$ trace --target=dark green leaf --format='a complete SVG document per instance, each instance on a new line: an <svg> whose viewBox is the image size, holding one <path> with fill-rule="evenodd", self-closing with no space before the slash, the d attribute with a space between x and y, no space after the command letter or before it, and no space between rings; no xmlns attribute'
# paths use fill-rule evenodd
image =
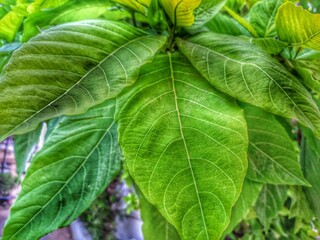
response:
<svg viewBox="0 0 320 240"><path fill-rule="evenodd" d="M14 53L9 64L4 69L3 76L0 81L0 140L12 134L21 134L34 129L40 122L63 115L71 115L83 113L89 108L117 95L121 92L123 88L130 85L137 79L140 67L153 59L154 55L166 43L166 37L158 36L146 36L144 32L127 25L110 21L92 20L61 25L44 32L34 38Z"/></svg>
<svg viewBox="0 0 320 240"><path fill-rule="evenodd" d="M103 190L118 173L120 169L121 152L117 140L117 128L113 117L115 109L114 100L109 101L89 110L86 114L65 118L60 124L52 133L42 149L38 152L33 161L22 184L22 190L14 204L11 210L10 216L4 229L3 240L32 240L37 239L50 232L58 228L69 224L82 213Z"/></svg>
<svg viewBox="0 0 320 240"><path fill-rule="evenodd" d="M298 159L298 154L294 147L293 142L280 122L277 121L273 114L268 113L256 107L246 104L242 104L245 111L245 116L248 124L249 140L249 150L248 154L249 160L249 165L247 177L252 180L264 183L274 184L297 185L309 185L307 181L304 179Z"/></svg>
<svg viewBox="0 0 320 240"><path fill-rule="evenodd" d="M319 138L320 136L320 112L309 93L299 81L291 74L277 61L259 48L238 37L209 33L203 33L192 38L188 41L177 39L178 47L188 58L194 66L215 88L232 96L244 102L252 104L272 113L289 118L296 118L303 124L311 128Z"/></svg>
<svg viewBox="0 0 320 240"><path fill-rule="evenodd" d="M242 110L235 103L233 99L213 89L181 54L177 53L173 55L169 54L158 55L154 62L143 67L139 81L120 98L117 118L119 122L120 142L130 174L145 196L178 231L182 239L218 239L228 224L231 213L231 209L239 197L247 166L247 139L246 126Z"/></svg>

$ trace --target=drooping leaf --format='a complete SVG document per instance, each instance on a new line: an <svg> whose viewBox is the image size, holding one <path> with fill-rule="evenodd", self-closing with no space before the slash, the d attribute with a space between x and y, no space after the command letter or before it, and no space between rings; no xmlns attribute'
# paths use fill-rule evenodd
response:
<svg viewBox="0 0 320 240"><path fill-rule="evenodd" d="M279 123L273 115L251 105L245 104L241 104L245 111L245 117L248 125L249 139L249 152L248 150L249 166L247 176L249 179L263 183L290 185L309 185L307 181L304 178L298 159L298 155L293 145L293 142L280 122Z"/></svg>
<svg viewBox="0 0 320 240"><path fill-rule="evenodd" d="M286 186L278 185L265 185L260 193L260 194L255 206L255 211L259 220L266 230L268 230L270 225L271 220L277 216L279 211L283 208L284 203L286 199L287 193L287 188Z"/></svg>
<svg viewBox="0 0 320 240"><path fill-rule="evenodd" d="M234 36L241 35L247 35L249 34L246 30L245 28L232 18L224 14L220 13L219 13L213 18L205 25L210 31L223 34L234 35Z"/></svg>
<svg viewBox="0 0 320 240"><path fill-rule="evenodd" d="M161 0L163 6L168 15L175 26L188 27L192 25L194 23L195 19L193 11L200 5L201 1L202 0Z"/></svg>
<svg viewBox="0 0 320 240"><path fill-rule="evenodd" d="M319 138L320 136L320 112L310 94L298 80L291 74L276 60L259 48L238 37L224 35L211 33L203 33L191 38L188 40L176 39L179 48L188 58L194 66L215 88L232 96L244 102L252 104L272 113L289 118L296 118L303 124L311 128Z"/></svg>
<svg viewBox="0 0 320 240"><path fill-rule="evenodd" d="M3 240L32 240L37 239L59 227L70 224L75 218L79 216L105 188L118 173L120 169L121 152L118 144L117 127L114 121L114 110L115 112L114 100L109 101L93 108L83 115L70 117L66 117L52 133L43 148L38 152L29 168L25 179L22 184L22 190L12 208L10 215L3 232Z"/></svg>
<svg viewBox="0 0 320 240"><path fill-rule="evenodd" d="M276 20L276 23L278 34L281 40L286 41L290 43L294 46L300 46L313 49L320 50L320 14L313 14L299 6L295 6L295 3L287 2L280 7Z"/></svg>
<svg viewBox="0 0 320 240"><path fill-rule="evenodd" d="M149 202L155 206L160 212L178 231L182 239L218 239L228 224L232 207L238 199L247 168L247 145L246 126L242 112L233 99L213 89L181 54L177 53L173 55L169 54L158 55L154 62L142 68L139 81L132 87L119 99L117 117L119 124L120 142L128 169L135 182Z"/></svg>
<svg viewBox="0 0 320 240"><path fill-rule="evenodd" d="M250 11L249 12L249 21L260 37L272 37L276 36L276 30L275 21L276 15L280 6L282 5L283 1L284 0L263 0L265 1L260 1L254 5Z"/></svg>
<svg viewBox="0 0 320 240"><path fill-rule="evenodd" d="M33 129L42 121L63 115L71 115L83 113L89 108L117 95L121 92L123 88L132 84L138 76L140 66L153 59L154 54L166 43L166 37L158 36L146 36L144 32L127 25L110 21L95 20L65 24L55 27L35 37L13 54L10 62L4 69L3 76L0 80L0 139L13 134L21 134Z"/></svg>
<svg viewBox="0 0 320 240"><path fill-rule="evenodd" d="M26 167L26 163L31 160L31 159L33 155L37 149L37 147L42 128L41 124L37 129L28 133L22 135L18 135L14 137L14 148L15 158L18 176L21 176Z"/></svg>
<svg viewBox="0 0 320 240"><path fill-rule="evenodd" d="M227 228L224 232L224 234L227 234L231 232L236 226L242 220L247 216L250 210L255 204L262 188L263 186L262 184L254 181L252 181L246 178L243 184L243 186L242 191L238 200L235 205L232 209L231 220Z"/></svg>
<svg viewBox="0 0 320 240"><path fill-rule="evenodd" d="M100 17L107 12L107 20L118 20L120 16L127 17L130 15L124 11L117 9L111 9L114 3L104 0L74 0L68 2L62 6L50 9L43 10L30 15L24 22L24 29L22 39L23 42L27 42L30 38L38 34L41 29L46 28L60 24L64 23L84 20L89 19L96 19Z"/></svg>
<svg viewBox="0 0 320 240"><path fill-rule="evenodd" d="M189 28L194 30L204 25L212 19L220 10L224 5L226 2L226 0L202 0L200 5L194 11L195 20L193 24L193 25Z"/></svg>
<svg viewBox="0 0 320 240"><path fill-rule="evenodd" d="M320 184L319 186L320 178L319 174L320 170L320 141L314 137L312 133L307 129L303 129L303 133L304 137L303 137L301 149L301 162L303 171L305 177L312 186L308 188L309 187L304 188L307 198L310 203L310 205L313 210L315 215L320 219L320 207L319 203L320 195Z"/></svg>
<svg viewBox="0 0 320 240"><path fill-rule="evenodd" d="M140 207L141 217L143 221L142 229L143 233L144 239L149 240L180 240L180 239L179 235L174 227L167 221L165 219L155 207L147 201L143 195L140 195Z"/></svg>

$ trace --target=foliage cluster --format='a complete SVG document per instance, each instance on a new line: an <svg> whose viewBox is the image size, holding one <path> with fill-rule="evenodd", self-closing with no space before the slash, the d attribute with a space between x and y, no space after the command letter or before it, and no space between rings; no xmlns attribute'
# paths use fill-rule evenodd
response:
<svg viewBox="0 0 320 240"><path fill-rule="evenodd" d="M19 173L24 171L26 161L30 159L44 122L47 127L45 145L33 158L22 185L22 190L12 209L4 230L3 240L34 240L60 227L68 225L89 206L118 174L123 160L140 194L145 239L180 239L215 240L223 238L264 239L314 239L319 228L320 207L318 203L320 198L320 116L319 105L320 83L320 1L244 0L64 0L2 0L0 11L0 71L0 141L14 134L18 169Z"/></svg>

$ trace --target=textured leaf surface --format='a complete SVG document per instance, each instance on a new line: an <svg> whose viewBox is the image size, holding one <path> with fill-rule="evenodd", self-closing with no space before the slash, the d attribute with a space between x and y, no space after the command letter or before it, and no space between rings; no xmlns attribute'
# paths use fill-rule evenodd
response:
<svg viewBox="0 0 320 240"><path fill-rule="evenodd" d="M33 155L37 149L37 147L42 128L41 124L37 129L28 133L22 135L18 135L14 137L14 148L15 158L17 170L18 175L21 176L26 167L26 163L31 160L31 159Z"/></svg>
<svg viewBox="0 0 320 240"><path fill-rule="evenodd" d="M225 235L231 232L240 222L242 220L247 216L250 210L255 204L259 196L261 190L263 186L262 184L254 181L252 181L246 178L243 184L243 186L242 191L238 200L235 205L232 209L231 219L230 223L228 227L225 231Z"/></svg>
<svg viewBox="0 0 320 240"><path fill-rule="evenodd" d="M150 4L151 0L113 0L116 2L120 3L124 5L141 13L145 14L147 9L145 8L148 7Z"/></svg>
<svg viewBox="0 0 320 240"><path fill-rule="evenodd" d="M275 114L289 118L296 118L303 124L313 129L316 135L320 137L320 114L319 110L308 91L304 87L296 78L284 69L282 65L259 48L237 37L223 35L211 33L205 33L194 37L187 41L179 39L177 41L179 48L188 58L195 67L215 88L232 96L242 101L257 106Z"/></svg>
<svg viewBox="0 0 320 240"><path fill-rule="evenodd" d="M37 239L61 226L68 225L85 210L100 193L104 190L107 185L116 175L120 168L121 155L117 140L117 128L113 117L115 109L113 99L88 111L85 115L81 115L70 117L66 117L52 133L43 148L38 152L29 168L25 179L22 184L22 190L14 204L4 230L3 240L32 240Z"/></svg>
<svg viewBox="0 0 320 240"><path fill-rule="evenodd" d="M253 6L249 13L249 21L260 37L272 37L276 35L276 31L275 20L277 12L283 1L281 0L263 0L265 1L260 1Z"/></svg>
<svg viewBox="0 0 320 240"><path fill-rule="evenodd" d="M143 225L142 228L144 239L149 240L180 240L180 239L179 235L174 227L161 215L159 211L142 196L140 196L140 207L141 217L143 221Z"/></svg>
<svg viewBox="0 0 320 240"><path fill-rule="evenodd" d="M319 186L320 178L319 174L320 170L320 141L314 137L308 129L304 129L303 132L304 138L302 142L301 157L301 161L302 167L305 177L313 187L309 188L303 188L306 194L315 215L320 219L320 207L319 203L320 195L320 184Z"/></svg>
<svg viewBox="0 0 320 240"><path fill-rule="evenodd" d="M202 0L200 6L195 9L194 12L195 20L191 28L196 30L198 28L202 26L211 20L220 10L226 2L226 0Z"/></svg>
<svg viewBox="0 0 320 240"><path fill-rule="evenodd" d="M251 37L250 42L261 48L265 51L270 54L277 55L281 53L289 44L285 42L277 40L278 39L272 38L252 38Z"/></svg>
<svg viewBox="0 0 320 240"><path fill-rule="evenodd" d="M6 65L9 60L11 56L13 51L19 48L22 45L19 43L9 43L11 44L6 44L0 47L0 73L1 75L2 68Z"/></svg>
<svg viewBox="0 0 320 240"><path fill-rule="evenodd" d="M166 37L147 36L142 32L127 25L109 21L93 20L61 25L53 28L37 36L14 53L9 63L4 69L4 74L0 81L0 139L13 134L20 134L32 130L42 121L63 115L70 115L84 113L87 109L119 94L123 88L132 84L138 76L140 66L151 60L156 52L166 41Z"/></svg>
<svg viewBox="0 0 320 240"><path fill-rule="evenodd" d="M186 27L191 26L194 22L195 20L193 12L193 10L200 6L201 0L161 0L163 6L174 25L179 26Z"/></svg>
<svg viewBox="0 0 320 240"><path fill-rule="evenodd" d="M292 200L289 217L292 218L298 218L306 220L309 223L314 215L313 211L311 209L308 198L306 194L301 186L298 186L294 188L294 198L291 198Z"/></svg>
<svg viewBox="0 0 320 240"><path fill-rule="evenodd" d="M293 142L280 122L277 121L273 114L268 113L256 107L246 104L242 104L245 111L245 116L248 125L249 139L249 150L248 154L249 162L247 177L252 180L264 183L274 184L295 185L309 185L307 181L304 179L298 159L298 155L293 145Z"/></svg>
<svg viewBox="0 0 320 240"><path fill-rule="evenodd" d="M286 41L290 43L294 46L301 46L318 50L320 50L320 14L313 14L305 10L301 7L297 7L294 3L289 2L282 5L279 9L279 11L276 19L276 23L278 34L281 40Z"/></svg>
<svg viewBox="0 0 320 240"><path fill-rule="evenodd" d="M134 180L150 203L154 205L169 222L176 227L182 239L219 239L223 231L228 225L232 207L238 199L247 168L247 140L246 125L242 111L233 100L211 88L207 81L201 77L188 61L180 54L172 55L159 55L153 63L145 66L141 72L140 80L120 98L117 118L119 122L120 142L129 171Z"/></svg>
<svg viewBox="0 0 320 240"><path fill-rule="evenodd" d="M283 207L287 194L287 188L286 186L276 185L265 185L260 193L259 197L256 203L255 210L256 213L260 221L265 228L265 229L269 229L270 223L270 221L278 215L278 211L280 211Z"/></svg>

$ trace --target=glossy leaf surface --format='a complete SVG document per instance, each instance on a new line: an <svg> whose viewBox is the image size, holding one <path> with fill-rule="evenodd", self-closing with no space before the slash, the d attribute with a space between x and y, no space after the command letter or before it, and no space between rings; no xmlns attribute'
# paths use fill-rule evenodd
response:
<svg viewBox="0 0 320 240"><path fill-rule="evenodd" d="M215 90L207 83L184 57L178 53L173 55L169 54L158 56L152 64L148 64L142 69L139 81L119 99L119 107L117 118L119 122L120 142L130 174L145 196L178 231L182 239L219 239L223 231L228 225L232 207L238 199L247 168L247 139L246 126L242 110L235 104L234 100Z"/></svg>

